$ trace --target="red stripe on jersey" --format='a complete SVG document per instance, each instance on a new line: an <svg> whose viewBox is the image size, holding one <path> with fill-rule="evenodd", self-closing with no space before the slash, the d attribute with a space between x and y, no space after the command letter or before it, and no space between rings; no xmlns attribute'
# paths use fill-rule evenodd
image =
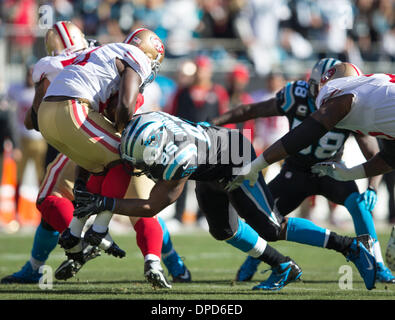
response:
<svg viewBox="0 0 395 320"><path fill-rule="evenodd" d="M87 116L86 109L82 108L83 113L86 118L85 119L81 119L78 113L76 102L75 100L72 100L73 112L75 118L78 124L83 131L96 141L100 143L110 151L114 153L118 153L118 149L113 146L106 141L105 142L105 137L99 137L87 127L84 123L85 121L89 121L87 122L92 125L94 124L94 127L100 131L104 136L108 136L110 138L114 140L108 133L96 124L90 120ZM118 143L120 140L117 136L116 139Z"/></svg>
<svg viewBox="0 0 395 320"><path fill-rule="evenodd" d="M139 67L140 65L137 61L129 51L127 51L127 53L133 60Z"/></svg>
<svg viewBox="0 0 395 320"><path fill-rule="evenodd" d="M63 67L65 67L69 65L73 64L73 63L76 59L78 57L73 57L75 58L71 58L66 60L62 60L61 63Z"/></svg>
<svg viewBox="0 0 395 320"><path fill-rule="evenodd" d="M74 44L72 39L64 22L61 22L61 23L65 30L71 45L73 46Z"/></svg>

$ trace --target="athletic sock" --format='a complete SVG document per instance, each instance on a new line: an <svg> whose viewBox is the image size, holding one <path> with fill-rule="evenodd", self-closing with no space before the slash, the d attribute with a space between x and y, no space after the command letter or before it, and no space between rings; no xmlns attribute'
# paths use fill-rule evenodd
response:
<svg viewBox="0 0 395 320"><path fill-rule="evenodd" d="M48 258L49 254L54 250L58 242L59 234L56 230L51 230L45 229L41 222L36 230L34 238L33 245L31 253L31 256L34 260L31 261L33 268L39 266L39 262L45 263Z"/></svg>
<svg viewBox="0 0 395 320"><path fill-rule="evenodd" d="M347 208L351 215L353 220L355 231L357 235L368 234L374 239L377 240L377 236L374 224L373 217L370 211L366 207L363 197L359 193L355 192L348 196L343 205Z"/></svg>
<svg viewBox="0 0 395 320"><path fill-rule="evenodd" d="M136 233L136 238L137 244L146 260L146 255L153 255L159 258L160 260L162 247L163 234L161 226L156 218L140 218L134 226Z"/></svg>
<svg viewBox="0 0 395 320"><path fill-rule="evenodd" d="M341 253L345 254L347 250L350 246L353 240L353 238L339 235L334 232L330 232L327 243L326 248L335 250Z"/></svg>
<svg viewBox="0 0 395 320"><path fill-rule="evenodd" d="M328 229L323 228L316 225L312 222L306 219L300 218L296 218L292 217L288 219L287 227L286 240L289 241L301 243L319 247L326 247L330 232Z"/></svg>
<svg viewBox="0 0 395 320"><path fill-rule="evenodd" d="M244 252L253 257L263 261L273 267L277 265L282 262L286 261L286 258L274 249L275 248L270 247L266 241L258 235L258 234L254 229L241 219L238 219L238 229L235 235L231 238L225 241L234 247Z"/></svg>
<svg viewBox="0 0 395 320"><path fill-rule="evenodd" d="M163 237L162 247L161 252L163 258L170 255L174 250L172 242L170 236L169 232L165 223L163 219L159 217L157 217L159 223L162 229Z"/></svg>

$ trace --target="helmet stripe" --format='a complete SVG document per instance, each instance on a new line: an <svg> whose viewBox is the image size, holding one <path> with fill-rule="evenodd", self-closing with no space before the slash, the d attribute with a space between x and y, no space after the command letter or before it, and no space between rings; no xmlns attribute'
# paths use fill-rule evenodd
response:
<svg viewBox="0 0 395 320"><path fill-rule="evenodd" d="M65 48L67 48L71 47L70 39L67 34L64 26L61 22L57 22L54 26Z"/></svg>
<svg viewBox="0 0 395 320"><path fill-rule="evenodd" d="M324 74L326 70L326 66L328 62L328 59L326 59L326 60L322 67L321 74L322 76Z"/></svg>
<svg viewBox="0 0 395 320"><path fill-rule="evenodd" d="M361 75L361 71L354 65L355 64L349 63L354 69L357 73L358 77L359 76Z"/></svg>
<svg viewBox="0 0 395 320"><path fill-rule="evenodd" d="M135 35L142 31L147 30L149 29L143 28L139 28L137 29L127 37L124 41L124 43L130 44L131 41Z"/></svg>
<svg viewBox="0 0 395 320"><path fill-rule="evenodd" d="M142 117L138 117L132 124L127 135L125 139L125 143L127 144L125 147L125 153L130 154L131 156L130 149L132 141L132 139L131 138L134 133L134 131L141 118Z"/></svg>
<svg viewBox="0 0 395 320"><path fill-rule="evenodd" d="M67 35L68 40L69 39L71 46L75 45L74 44L74 43L71 36L70 35L70 34L67 27L66 26L65 22L61 22L62 26L63 26L65 31Z"/></svg>
<svg viewBox="0 0 395 320"><path fill-rule="evenodd" d="M136 131L135 135L133 136L132 141L130 145L130 155L133 155L133 151L135 144L137 140L137 139L144 130L146 128L151 124L155 122L154 121L150 121L150 122L143 123Z"/></svg>

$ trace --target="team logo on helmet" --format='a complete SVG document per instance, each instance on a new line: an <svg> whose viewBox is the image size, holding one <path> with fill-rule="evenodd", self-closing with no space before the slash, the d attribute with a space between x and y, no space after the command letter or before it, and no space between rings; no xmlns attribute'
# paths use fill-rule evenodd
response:
<svg viewBox="0 0 395 320"><path fill-rule="evenodd" d="M162 42L159 38L155 36L151 36L150 39L151 42L154 48L161 54L165 53L164 52L164 46Z"/></svg>
<svg viewBox="0 0 395 320"><path fill-rule="evenodd" d="M333 67L331 68L322 76L320 81L321 85L325 84L326 82L330 80L335 73L337 68Z"/></svg>

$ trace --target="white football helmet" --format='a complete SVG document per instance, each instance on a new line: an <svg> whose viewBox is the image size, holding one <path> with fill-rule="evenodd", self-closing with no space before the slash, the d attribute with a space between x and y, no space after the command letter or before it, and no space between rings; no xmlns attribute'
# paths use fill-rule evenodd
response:
<svg viewBox="0 0 395 320"><path fill-rule="evenodd" d="M59 54L65 51L73 52L84 49L88 48L88 42L85 38L85 36L82 32L76 25L69 21L60 21L55 23L52 28L47 31L45 38L45 44L48 55L54 56Z"/></svg>
<svg viewBox="0 0 395 320"><path fill-rule="evenodd" d="M162 122L154 117L153 117L148 113L134 116L123 131L120 146L120 155L122 159L131 164L138 169L144 170L149 166L153 165L161 156L164 145L167 138L167 132Z"/></svg>
<svg viewBox="0 0 395 320"><path fill-rule="evenodd" d="M321 80L321 77L331 68L335 65L341 63L341 61L337 59L331 58L324 58L318 61L317 61L312 70L308 81L309 85L309 92L310 96L314 99L317 97L319 89L319 85Z"/></svg>

